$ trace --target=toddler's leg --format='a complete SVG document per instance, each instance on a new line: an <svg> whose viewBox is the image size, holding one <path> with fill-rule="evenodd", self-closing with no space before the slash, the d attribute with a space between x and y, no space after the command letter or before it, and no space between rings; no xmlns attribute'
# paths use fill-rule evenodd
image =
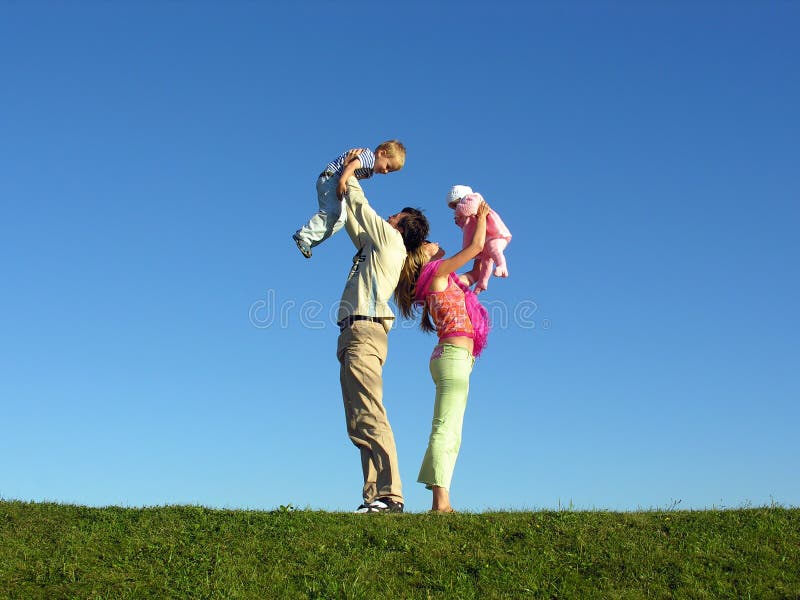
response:
<svg viewBox="0 0 800 600"><path fill-rule="evenodd" d="M317 182L317 188L319 211L307 223L296 232L295 237L305 242L311 247L318 245L342 227L346 219L346 212L343 208L343 203L338 198L336 192L338 177L320 177Z"/></svg>
<svg viewBox="0 0 800 600"><path fill-rule="evenodd" d="M504 254L504 250L509 242L503 238L497 238L486 242L487 251L494 261L496 265L494 271L494 275L498 277L508 277L508 271Z"/></svg>
<svg viewBox="0 0 800 600"><path fill-rule="evenodd" d="M475 286L474 290L477 295L488 288L488 282L493 270L494 260L487 254L480 256L480 277Z"/></svg>

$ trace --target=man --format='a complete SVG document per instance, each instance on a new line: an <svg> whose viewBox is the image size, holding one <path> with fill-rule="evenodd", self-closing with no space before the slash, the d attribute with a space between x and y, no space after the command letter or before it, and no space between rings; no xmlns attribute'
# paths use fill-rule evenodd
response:
<svg viewBox="0 0 800 600"><path fill-rule="evenodd" d="M354 445L360 450L364 483L362 495L363 502L356 511L360 513L389 512L403 512L404 505L394 437L382 400L382 369L388 350L388 332L394 320L394 315L388 303L396 287L407 252L418 248L427 237L429 226L426 218L418 209L406 208L384 221L370 206L356 178L349 177L345 201L347 213L346 229L357 250L341 299L337 319L340 330L336 354L340 363L340 377L348 434Z"/></svg>

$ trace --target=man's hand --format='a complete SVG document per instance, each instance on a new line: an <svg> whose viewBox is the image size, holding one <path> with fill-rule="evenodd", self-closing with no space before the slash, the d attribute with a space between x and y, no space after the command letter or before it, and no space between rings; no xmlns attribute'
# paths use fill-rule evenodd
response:
<svg viewBox="0 0 800 600"><path fill-rule="evenodd" d="M360 155L360 154L366 150L365 148L355 148L349 150L346 154L344 161L344 165L347 165Z"/></svg>

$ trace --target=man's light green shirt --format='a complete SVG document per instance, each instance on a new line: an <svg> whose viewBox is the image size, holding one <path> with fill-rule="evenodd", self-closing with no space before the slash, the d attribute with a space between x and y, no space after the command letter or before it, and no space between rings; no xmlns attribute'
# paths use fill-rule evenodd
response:
<svg viewBox="0 0 800 600"><path fill-rule="evenodd" d="M401 234L385 220L379 216L369 204L356 178L351 176L347 181L347 191L345 198L347 217L345 227L357 250L341 299L337 317L337 322L351 315L359 315L392 319L394 318L389 302L396 287L406 256L406 251ZM387 328L392 324L391 319L387 324Z"/></svg>

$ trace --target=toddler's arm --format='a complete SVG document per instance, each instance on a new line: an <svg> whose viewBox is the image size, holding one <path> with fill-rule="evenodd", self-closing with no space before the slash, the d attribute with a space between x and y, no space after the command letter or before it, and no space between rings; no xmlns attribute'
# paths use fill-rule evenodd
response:
<svg viewBox="0 0 800 600"><path fill-rule="evenodd" d="M465 285L469 286L468 287L473 285L477 279L477 274L479 270L478 259L476 259L473 264L473 268L469 271L458 275L459 280Z"/></svg>
<svg viewBox="0 0 800 600"><path fill-rule="evenodd" d="M359 156L365 150L363 147L349 150L345 159L345 164L340 177L337 190L337 195L340 201L342 201L347 190L347 179L354 174L355 170L363 166Z"/></svg>

